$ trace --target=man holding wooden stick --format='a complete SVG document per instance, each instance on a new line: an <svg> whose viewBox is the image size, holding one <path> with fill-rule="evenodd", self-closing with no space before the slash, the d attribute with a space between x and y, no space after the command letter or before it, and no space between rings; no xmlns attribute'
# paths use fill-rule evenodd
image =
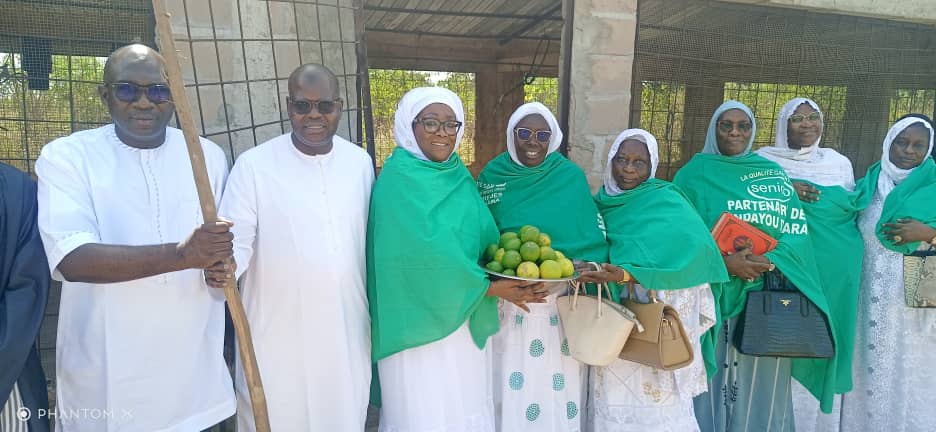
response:
<svg viewBox="0 0 936 432"><path fill-rule="evenodd" d="M201 269L225 269L220 263L234 254L230 221L204 225L182 131L167 126L174 111L162 56L144 45L129 45L114 51L105 65L104 84L98 89L114 123L96 129L78 132L45 145L35 167L39 178L39 226L53 277L63 281L57 344L57 386L56 431L201 431L234 414L235 404L231 380L222 356L225 298L221 288L235 269L228 268L206 281ZM214 143L201 139L212 190L220 198L227 173L226 157Z"/></svg>

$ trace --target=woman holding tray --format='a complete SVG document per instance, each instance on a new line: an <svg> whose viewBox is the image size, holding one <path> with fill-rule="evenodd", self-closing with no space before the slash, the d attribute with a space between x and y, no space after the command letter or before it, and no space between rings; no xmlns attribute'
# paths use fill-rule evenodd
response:
<svg viewBox="0 0 936 432"><path fill-rule="evenodd" d="M607 248L595 204L592 200L586 177L579 167L557 152L563 135L553 114L541 102L523 104L509 118L507 130L507 151L489 162L479 176L480 191L501 231L519 231L522 226L532 225L551 236L551 247L564 252L569 259L604 262L607 256ZM519 304L506 301L500 304L500 331L493 337L494 357L494 392L498 418L498 430L504 432L573 432L581 430L584 407L583 379L586 367L571 357L559 321L556 299L559 293L554 293L542 304Z"/></svg>
<svg viewBox="0 0 936 432"><path fill-rule="evenodd" d="M372 357L377 364L382 402L380 430L385 432L476 431L491 432L495 431L490 374L490 354L486 341L498 330L497 297L514 302L537 303L547 294L544 285L505 279L490 282L478 262L486 245L497 240L498 232L493 219L479 196L472 177L455 152L463 134L464 111L459 97L447 89L431 87L413 89L402 98L395 116L394 132L398 146L387 160L373 188L368 224L367 265L368 293L372 324Z"/></svg>

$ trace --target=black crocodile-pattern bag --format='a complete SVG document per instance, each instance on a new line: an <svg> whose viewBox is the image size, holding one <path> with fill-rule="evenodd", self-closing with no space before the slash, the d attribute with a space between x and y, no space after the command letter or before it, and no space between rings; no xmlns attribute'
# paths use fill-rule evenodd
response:
<svg viewBox="0 0 936 432"><path fill-rule="evenodd" d="M834 347L826 315L810 300L804 295L778 270L764 273L764 290L748 293L745 309L742 313L738 329L735 334L734 344L741 353L754 356L811 358L831 358L834 354Z"/></svg>

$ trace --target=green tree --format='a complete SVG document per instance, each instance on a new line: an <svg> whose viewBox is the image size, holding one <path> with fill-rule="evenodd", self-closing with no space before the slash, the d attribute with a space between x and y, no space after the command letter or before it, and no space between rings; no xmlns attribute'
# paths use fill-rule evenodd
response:
<svg viewBox="0 0 936 432"><path fill-rule="evenodd" d="M545 105L552 111L554 115L558 117L558 78L544 77L536 77L532 83L524 85L524 102L539 102Z"/></svg>

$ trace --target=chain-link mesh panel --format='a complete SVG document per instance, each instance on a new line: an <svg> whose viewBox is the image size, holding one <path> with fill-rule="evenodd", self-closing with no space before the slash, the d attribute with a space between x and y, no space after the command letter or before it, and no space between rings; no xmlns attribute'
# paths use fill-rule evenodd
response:
<svg viewBox="0 0 936 432"><path fill-rule="evenodd" d="M0 160L30 173L42 146L53 139L109 122L109 117L97 94L97 86L102 81L104 60L114 48L133 42L152 43L154 34L150 0L36 0L26 1L0 0Z"/></svg>
<svg viewBox="0 0 936 432"><path fill-rule="evenodd" d="M291 130L285 100L288 95L288 76L299 65L307 63L324 64L338 76L340 97L344 100L344 110L337 134L361 145L363 113L361 108L357 54L358 45L356 19L359 9L352 0L298 0L290 1L256 0L172 0L169 4L177 47L180 52L189 99L195 109L194 117L201 134L222 146L232 159L245 150Z"/></svg>
<svg viewBox="0 0 936 432"><path fill-rule="evenodd" d="M799 96L814 98L825 114L823 145L837 149L853 161L858 176L881 155L881 142L892 120L911 111L933 115L936 75L936 28L931 26L782 8L686 0L641 0L639 11L632 122L655 133L661 144L660 176L668 178L703 146L707 124L714 109L726 99L738 99L753 108L759 124L755 147L774 144L775 123L780 107L791 98Z"/></svg>

